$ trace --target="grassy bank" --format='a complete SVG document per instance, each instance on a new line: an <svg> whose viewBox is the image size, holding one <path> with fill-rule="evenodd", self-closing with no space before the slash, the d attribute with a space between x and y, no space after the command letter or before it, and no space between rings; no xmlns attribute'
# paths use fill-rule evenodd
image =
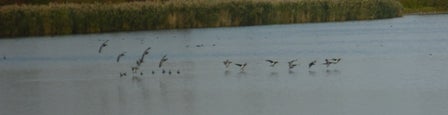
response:
<svg viewBox="0 0 448 115"><path fill-rule="evenodd" d="M275 1L261 0L254 1L248 0L214 1L206 1L195 0L191 1L149 2L136 2L113 4L105 3L83 4L71 4L27 5L11 5L0 7L0 37L48 35L73 34L121 31L148 30L163 29L186 28L209 27L236 26L242 26L266 24L300 23L309 22L343 21L350 20L361 20L387 18L401 16L401 5L394 0L279 0Z"/></svg>
<svg viewBox="0 0 448 115"><path fill-rule="evenodd" d="M404 8L404 12L407 13L433 13L444 12L448 12L448 0L398 0L402 5Z"/></svg>

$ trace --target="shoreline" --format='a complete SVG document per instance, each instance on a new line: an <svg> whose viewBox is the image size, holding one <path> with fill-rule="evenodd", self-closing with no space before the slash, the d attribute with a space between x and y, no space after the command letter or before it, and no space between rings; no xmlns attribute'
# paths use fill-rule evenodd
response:
<svg viewBox="0 0 448 115"><path fill-rule="evenodd" d="M433 15L444 14L448 14L448 11L422 11L418 12L415 12L403 13L403 15Z"/></svg>

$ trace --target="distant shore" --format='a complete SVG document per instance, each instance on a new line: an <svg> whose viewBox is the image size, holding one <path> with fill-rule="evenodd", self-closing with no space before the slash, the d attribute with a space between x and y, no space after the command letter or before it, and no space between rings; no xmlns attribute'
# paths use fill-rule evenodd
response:
<svg viewBox="0 0 448 115"><path fill-rule="evenodd" d="M242 0L214 1L190 0L192 1L144 2L104 3L84 3L80 4L70 3L53 3L45 5L8 5L0 7L0 38L26 36L37 36L54 35L77 34L106 32L127 31L168 29L191 28L216 27L239 26L296 23L340 21L357 20L366 20L399 17L403 15L403 7L397 0L365 0L361 1L357 0L281 0L277 1L265 0Z"/></svg>

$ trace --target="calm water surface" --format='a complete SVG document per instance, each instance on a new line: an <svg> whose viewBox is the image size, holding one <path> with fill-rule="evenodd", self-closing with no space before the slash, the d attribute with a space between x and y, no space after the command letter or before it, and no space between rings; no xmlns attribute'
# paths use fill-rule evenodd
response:
<svg viewBox="0 0 448 115"><path fill-rule="evenodd" d="M399 18L369 21L276 25L243 27L150 31L44 37L34 37L18 39L0 39L0 56L7 59L0 59L0 115L159 115L343 115L438 115L448 113L448 33L448 15L410 15ZM152 47L138 73L133 74L130 69L148 46ZM233 65L227 70L221 62L227 59L239 63L249 63L244 73L240 72L238 67ZM328 68L321 64L325 58L342 57L341 62ZM286 62L297 58L299 66L288 71ZM169 59L162 68L158 68L159 61L165 53ZM267 59L279 60L279 64L273 68L265 61ZM98 49L104 40L110 40L100 55ZM128 51L118 64L115 60L117 55L124 51ZM318 64L309 69L306 65L316 59ZM127 72L127 76L120 77L119 72ZM167 71L164 75L162 69Z"/></svg>

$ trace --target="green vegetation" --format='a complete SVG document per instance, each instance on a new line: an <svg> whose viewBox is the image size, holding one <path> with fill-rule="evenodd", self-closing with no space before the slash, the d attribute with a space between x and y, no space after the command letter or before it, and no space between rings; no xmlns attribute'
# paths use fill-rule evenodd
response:
<svg viewBox="0 0 448 115"><path fill-rule="evenodd" d="M404 9L404 12L407 13L424 13L441 12L447 12L448 10L448 0L397 0L403 5Z"/></svg>
<svg viewBox="0 0 448 115"><path fill-rule="evenodd" d="M267 24L300 23L309 22L343 21L350 20L361 20L387 18L402 16L400 3L394 0L288 0L279 0L275 1L263 0L254 0L206 1L194 0L192 1L147 2L109 3L77 4L72 3L62 4L34 5L9 5L0 7L0 37L71 34L122 31L147 30L163 29L186 28L209 27L234 26L241 26Z"/></svg>
<svg viewBox="0 0 448 115"><path fill-rule="evenodd" d="M119 3L126 2L143 1L163 1L161 0L0 0L0 5L20 4L29 4L40 5L52 3ZM162 0L165 1L167 0Z"/></svg>

